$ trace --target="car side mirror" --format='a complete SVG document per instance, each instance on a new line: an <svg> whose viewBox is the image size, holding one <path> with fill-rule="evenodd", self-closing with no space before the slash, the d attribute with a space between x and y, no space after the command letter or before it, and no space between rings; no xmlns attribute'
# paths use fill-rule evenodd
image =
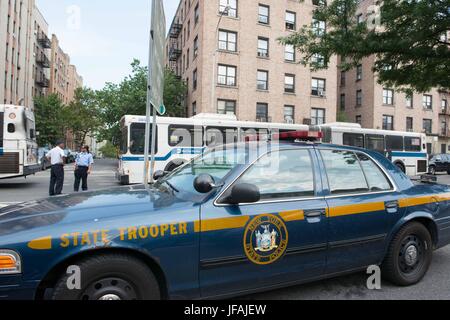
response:
<svg viewBox="0 0 450 320"><path fill-rule="evenodd" d="M159 170L155 172L153 176L153 180L156 181L157 181L165 176L167 174L164 171L160 170Z"/></svg>
<svg viewBox="0 0 450 320"><path fill-rule="evenodd" d="M209 174L201 174L195 178L193 185L195 190L200 193L205 194L206 194L212 191L216 187L214 178Z"/></svg>
<svg viewBox="0 0 450 320"><path fill-rule="evenodd" d="M235 205L247 203L255 203L260 201L261 197L260 190L256 185L245 183L241 183L233 186L231 192L229 196L225 198L223 202L227 204Z"/></svg>

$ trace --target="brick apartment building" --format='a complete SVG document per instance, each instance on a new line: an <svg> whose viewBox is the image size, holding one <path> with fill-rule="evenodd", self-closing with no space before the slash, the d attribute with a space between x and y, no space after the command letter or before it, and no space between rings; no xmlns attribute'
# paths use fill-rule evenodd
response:
<svg viewBox="0 0 450 320"><path fill-rule="evenodd" d="M307 0L301 3L290 0L281 1L277 0L251 1L237 0L181 0L168 35L166 51L166 64L188 83L187 108L187 117L200 113L212 113L235 114L239 120L248 121L279 122L314 124L336 121L337 93L337 58L332 59L327 70L314 72L298 63L300 58L294 48L280 44L278 39L283 36L287 36L304 24L314 23L316 32L325 32L326 28L325 24L319 21L313 21L312 13L315 6L320 4L321 0Z"/></svg>

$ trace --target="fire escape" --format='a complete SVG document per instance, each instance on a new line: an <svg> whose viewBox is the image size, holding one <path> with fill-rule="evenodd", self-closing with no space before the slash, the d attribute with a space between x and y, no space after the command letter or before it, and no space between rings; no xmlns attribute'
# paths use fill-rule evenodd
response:
<svg viewBox="0 0 450 320"><path fill-rule="evenodd" d="M176 23L174 22L171 27L169 33L169 66L172 71L176 73L177 76L181 77L181 70L179 60L182 54L182 50L179 45L179 37L181 33L182 29L182 24Z"/></svg>

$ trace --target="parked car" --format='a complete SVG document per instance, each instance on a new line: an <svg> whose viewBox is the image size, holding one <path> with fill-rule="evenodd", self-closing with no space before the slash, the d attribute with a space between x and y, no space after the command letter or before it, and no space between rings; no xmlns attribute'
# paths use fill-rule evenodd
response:
<svg viewBox="0 0 450 320"><path fill-rule="evenodd" d="M437 173L441 172L445 172L450 175L450 155L446 154L439 154L437 155L432 156L429 162L429 173L434 175Z"/></svg>
<svg viewBox="0 0 450 320"><path fill-rule="evenodd" d="M51 168L51 162L48 160L46 156L49 151L50 150L46 147L42 148L39 148L38 151L38 156L40 161L41 169L42 171L47 170L50 166Z"/></svg>
<svg viewBox="0 0 450 320"><path fill-rule="evenodd" d="M76 153L69 149L65 149L64 151L66 158L66 163L69 164L75 162L76 154Z"/></svg>
<svg viewBox="0 0 450 320"><path fill-rule="evenodd" d="M211 149L189 163L168 174L161 171L155 173L156 184L148 188L142 186L122 187L46 199L0 209L0 262L0 298L6 299L105 300L223 298L278 288L363 270L372 265L381 265L383 276L396 285L405 286L416 284L425 276L432 260L433 251L450 244L450 186L434 184L415 184L384 156L376 152L353 147L307 143L288 140L279 143L249 142ZM75 265L82 276L81 288L73 290L67 286ZM279 138L297 138L293 133Z"/></svg>

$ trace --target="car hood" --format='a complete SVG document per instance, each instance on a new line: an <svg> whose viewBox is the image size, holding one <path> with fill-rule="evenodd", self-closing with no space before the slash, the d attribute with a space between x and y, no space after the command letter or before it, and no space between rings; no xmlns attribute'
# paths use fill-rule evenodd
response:
<svg viewBox="0 0 450 320"><path fill-rule="evenodd" d="M51 226L82 223L93 221L112 219L118 217L129 216L142 213L147 215L153 213L185 208L194 205L192 201L183 200L168 191L152 188L147 190L142 186L134 186L132 187L119 187L107 190L59 196L41 200L28 202L0 209L0 237L19 233L19 232Z"/></svg>

